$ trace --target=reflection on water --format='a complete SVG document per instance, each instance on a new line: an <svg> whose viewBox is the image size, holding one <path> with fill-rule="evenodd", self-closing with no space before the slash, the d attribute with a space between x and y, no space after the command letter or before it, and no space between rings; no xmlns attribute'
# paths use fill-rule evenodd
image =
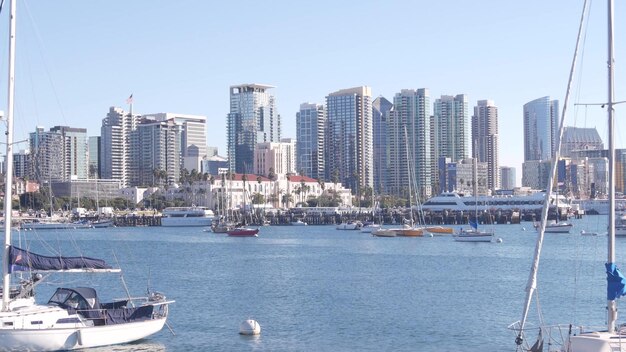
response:
<svg viewBox="0 0 626 352"><path fill-rule="evenodd" d="M166 351L167 349L162 343L156 342L147 339L132 343L121 345L106 346L97 348L91 348L87 350L90 352L130 352L149 351L153 351L157 352L162 351Z"/></svg>

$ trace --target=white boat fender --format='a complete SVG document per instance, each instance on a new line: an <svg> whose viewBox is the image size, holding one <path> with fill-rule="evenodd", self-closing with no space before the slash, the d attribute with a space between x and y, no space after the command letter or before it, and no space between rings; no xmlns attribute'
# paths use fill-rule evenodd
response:
<svg viewBox="0 0 626 352"><path fill-rule="evenodd" d="M503 239L501 238L499 238L495 241L498 243L502 243L503 241Z"/></svg>
<svg viewBox="0 0 626 352"><path fill-rule="evenodd" d="M246 320L240 324L240 329L239 333L242 335L256 335L260 334L261 330L261 328L257 321L256 321L252 319L247 319L249 320Z"/></svg>
<svg viewBox="0 0 626 352"><path fill-rule="evenodd" d="M428 233L427 237L433 237L433 234L432 233Z"/></svg>

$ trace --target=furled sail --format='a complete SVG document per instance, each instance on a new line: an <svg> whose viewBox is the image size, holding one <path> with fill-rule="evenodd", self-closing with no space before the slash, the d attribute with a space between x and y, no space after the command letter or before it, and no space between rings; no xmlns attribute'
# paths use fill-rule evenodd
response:
<svg viewBox="0 0 626 352"><path fill-rule="evenodd" d="M104 260L85 257L55 257L39 255L10 245L9 252L9 272L22 271L56 271L80 269L86 270L109 269L113 269Z"/></svg>
<svg viewBox="0 0 626 352"><path fill-rule="evenodd" d="M607 300L614 300L626 294L626 279L614 263L606 263L607 281Z"/></svg>

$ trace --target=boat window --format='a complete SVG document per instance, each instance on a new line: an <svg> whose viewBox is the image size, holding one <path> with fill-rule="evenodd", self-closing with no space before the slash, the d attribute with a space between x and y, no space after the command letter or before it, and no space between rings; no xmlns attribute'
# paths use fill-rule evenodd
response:
<svg viewBox="0 0 626 352"><path fill-rule="evenodd" d="M43 321L39 320L40 321L31 321L31 325L38 325L43 324Z"/></svg>
<svg viewBox="0 0 626 352"><path fill-rule="evenodd" d="M53 296L50 299L48 303L61 304L63 304L67 299L71 293L71 291L65 290L57 290Z"/></svg>
<svg viewBox="0 0 626 352"><path fill-rule="evenodd" d="M3 326L13 326L13 322L3 322Z"/></svg>
<svg viewBox="0 0 626 352"><path fill-rule="evenodd" d="M80 319L76 318L60 318L62 319L58 319L56 323L59 324L76 323L80 323Z"/></svg>

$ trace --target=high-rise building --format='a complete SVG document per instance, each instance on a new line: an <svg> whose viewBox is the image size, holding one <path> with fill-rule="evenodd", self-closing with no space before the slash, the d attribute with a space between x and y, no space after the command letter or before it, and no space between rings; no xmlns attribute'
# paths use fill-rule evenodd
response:
<svg viewBox="0 0 626 352"><path fill-rule="evenodd" d="M435 141L435 156L436 160L440 157L448 157L454 162L464 159L469 158L469 105L467 96L463 93L455 96L448 96L444 95L434 101L434 127L435 133L434 137Z"/></svg>
<svg viewBox="0 0 626 352"><path fill-rule="evenodd" d="M259 143L255 151L255 158L254 169L247 173L252 174L268 176L271 168L276 175L296 174L295 165L295 158L296 140L285 138L278 142L273 142Z"/></svg>
<svg viewBox="0 0 626 352"><path fill-rule="evenodd" d="M280 116L277 111L275 97L268 92L273 86L258 84L243 84L230 87L230 111L227 116L227 154L230 170L239 173L250 173L253 168L255 151L258 143L271 142L279 142L281 135L281 125Z"/></svg>
<svg viewBox="0 0 626 352"><path fill-rule="evenodd" d="M206 116L184 114L172 113L155 113L151 114L144 114L143 117L154 118L156 122L161 122L173 120L175 123L180 125L180 137L181 167L191 172L192 170L201 171L201 160L208 154L206 123Z"/></svg>
<svg viewBox="0 0 626 352"><path fill-rule="evenodd" d="M88 161L89 178L100 178L100 154L101 136L89 136L88 139L88 147L89 163Z"/></svg>
<svg viewBox="0 0 626 352"><path fill-rule="evenodd" d="M31 159L30 163L31 169L29 172L30 177L40 182L57 181L69 181L73 179L86 179L88 175L88 155L86 129L82 128L73 128L65 126L55 126L48 131L44 131L43 127L37 127L36 131L30 134L29 143L30 141Z"/></svg>
<svg viewBox="0 0 626 352"><path fill-rule="evenodd" d="M380 95L372 103L373 112L372 116L373 120L373 150L374 190L379 194L384 193L388 193L388 183L387 185L388 167L388 125L389 115L392 109L393 105L390 101Z"/></svg>
<svg viewBox="0 0 626 352"><path fill-rule="evenodd" d="M354 192L358 193L362 187L373 187L373 134L371 88L367 86L338 90L326 96L327 118L327 132L325 140L326 179L336 182L340 182Z"/></svg>
<svg viewBox="0 0 626 352"><path fill-rule="evenodd" d="M390 193L407 198L411 196L408 191L415 192L423 199L432 196L433 180L433 174L436 173L435 161L432 154L432 118L430 114L430 97L428 89L404 89L393 97L393 106L389 118L388 144L389 152L389 172L388 181Z"/></svg>
<svg viewBox="0 0 626 352"><path fill-rule="evenodd" d="M16 178L23 178L28 176L30 168L30 153L29 153L21 149L18 153L14 153L13 158L13 162L14 168L13 168ZM6 156L4 159L6 164ZM2 172L5 173L4 169Z"/></svg>
<svg viewBox="0 0 626 352"><path fill-rule="evenodd" d="M137 142L133 133L136 129L140 116L132 114L132 105L129 113L118 107L111 107L106 117L102 120L101 135L100 160L101 178L120 180L123 187L128 187L134 175L132 168L131 161L138 159L138 154Z"/></svg>
<svg viewBox="0 0 626 352"><path fill-rule="evenodd" d="M49 131L61 134L63 137L63 157L64 163L63 168L64 180L87 179L89 175L88 144L87 139L87 130L84 128L76 128L65 126L55 126Z"/></svg>
<svg viewBox="0 0 626 352"><path fill-rule="evenodd" d="M133 161L136 171L137 179L132 180L131 184L137 186L152 186L163 182L170 184L179 181L181 166L181 124L176 122L174 118L164 120L152 118L144 118L137 126L137 146L139 153L139 158Z"/></svg>
<svg viewBox="0 0 626 352"><path fill-rule="evenodd" d="M506 190L511 190L515 188L516 186L516 169L513 167L505 166L501 166L500 169L500 173L501 187L499 188Z"/></svg>
<svg viewBox="0 0 626 352"><path fill-rule="evenodd" d="M300 105L300 110L296 115L296 168L299 173L315 179L324 179L324 143L325 111L323 105L308 103L304 103Z"/></svg>
<svg viewBox="0 0 626 352"><path fill-rule="evenodd" d="M572 157L574 151L587 150L600 150L604 149L604 145L600 136L595 128L564 127L563 135L561 145L561 150L560 157Z"/></svg>
<svg viewBox="0 0 626 352"><path fill-rule="evenodd" d="M478 158L478 162L487 162L487 186L489 190L494 191L500 188L500 175L498 150L498 110L493 101L489 100L479 100L474 108L474 114L472 117L472 155ZM478 179L479 184L484 181Z"/></svg>
<svg viewBox="0 0 626 352"><path fill-rule="evenodd" d="M526 103L523 107L524 150L524 161L535 160L549 160L554 156L555 152L558 124L557 124L559 112L558 100L550 100L549 95Z"/></svg>

